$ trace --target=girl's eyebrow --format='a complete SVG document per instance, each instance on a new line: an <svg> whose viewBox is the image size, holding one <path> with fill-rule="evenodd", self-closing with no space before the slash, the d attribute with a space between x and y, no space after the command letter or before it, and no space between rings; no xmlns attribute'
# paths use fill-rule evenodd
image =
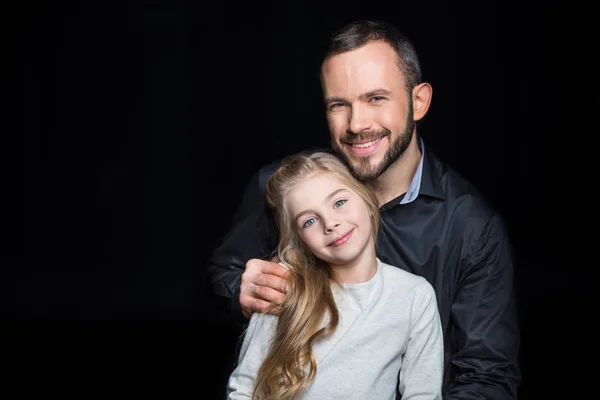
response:
<svg viewBox="0 0 600 400"><path fill-rule="evenodd" d="M331 193L324 199L324 203L331 201L331 197L332 198L341 192L347 191L348 190L344 188L340 188L340 189L335 190ZM306 209L297 214L294 218L294 220L298 220L301 216L305 214L310 213L310 209Z"/></svg>

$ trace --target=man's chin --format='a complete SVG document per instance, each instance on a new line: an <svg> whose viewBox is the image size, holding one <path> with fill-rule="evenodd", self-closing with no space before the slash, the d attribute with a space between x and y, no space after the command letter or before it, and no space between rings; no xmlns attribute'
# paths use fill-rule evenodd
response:
<svg viewBox="0 0 600 400"><path fill-rule="evenodd" d="M380 163L375 163L372 155L366 156L359 156L349 151L334 147L335 152L341 157L353 175L360 180L363 180L362 176L367 176L366 180L370 180L369 176L378 175L376 173L380 168Z"/></svg>
<svg viewBox="0 0 600 400"><path fill-rule="evenodd" d="M358 171L354 170L353 172L352 170L352 175L358 180L362 182L367 182L376 180L381 174L379 170L367 170L369 171L364 170Z"/></svg>
<svg viewBox="0 0 600 400"><path fill-rule="evenodd" d="M351 162L350 169L355 178L361 181L368 181L376 179L381 175L382 168L380 164L376 164L369 162L368 163L362 162Z"/></svg>

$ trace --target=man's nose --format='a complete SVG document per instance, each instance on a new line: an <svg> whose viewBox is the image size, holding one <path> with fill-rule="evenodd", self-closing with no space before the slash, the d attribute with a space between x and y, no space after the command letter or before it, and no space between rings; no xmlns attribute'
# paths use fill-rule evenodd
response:
<svg viewBox="0 0 600 400"><path fill-rule="evenodd" d="M350 112L347 130L349 133L358 134L366 130L369 130L372 126L372 119L369 111L366 107L360 106L353 106Z"/></svg>

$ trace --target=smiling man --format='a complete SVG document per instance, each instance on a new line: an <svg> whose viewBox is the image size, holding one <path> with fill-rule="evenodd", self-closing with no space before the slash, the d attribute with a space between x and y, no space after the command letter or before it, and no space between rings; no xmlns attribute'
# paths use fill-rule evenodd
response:
<svg viewBox="0 0 600 400"><path fill-rule="evenodd" d="M379 200L382 224L377 239L377 255L382 261L426 278L435 289L444 335L444 399L516 399L520 376L518 361L520 340L514 295L512 251L504 221L472 185L434 155L417 132L417 122L427 114L432 98L432 86L422 80L417 54L411 43L395 28L384 22L372 21L357 21L346 26L332 36L321 67L321 80L332 149L348 165L355 177L373 188ZM247 188L233 227L209 260L207 268L215 295L232 315L247 320L253 312L262 311L272 302L281 303L285 295L285 268L269 260L278 243L276 226L264 202L264 183L277 167L277 162L260 170Z"/></svg>
<svg viewBox="0 0 600 400"><path fill-rule="evenodd" d="M323 63L321 77L332 147L346 161L355 177L372 185L382 205L406 192L419 163L421 153L416 140L416 120L423 118L430 104L432 91L429 83L418 83L418 71L405 77L399 66L398 56L392 46L383 41L373 41L356 49L331 55Z"/></svg>

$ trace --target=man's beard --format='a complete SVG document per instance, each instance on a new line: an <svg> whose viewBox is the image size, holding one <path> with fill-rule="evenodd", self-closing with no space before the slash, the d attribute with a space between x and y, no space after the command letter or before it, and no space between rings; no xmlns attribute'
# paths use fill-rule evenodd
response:
<svg viewBox="0 0 600 400"><path fill-rule="evenodd" d="M362 182L374 180L383 174L406 150L411 143L412 137L416 124L413 117L412 105L409 105L409 112L406 119L405 128L391 144L387 150L382 161L377 165L371 165L371 156L360 157L357 165L353 164L349 156L345 154L342 148L336 141L332 141L332 147L335 152L345 163L354 177ZM344 143L363 143L374 140L380 139L386 136L391 142L391 131L384 129L377 131L367 131L356 134L348 133L339 140Z"/></svg>

